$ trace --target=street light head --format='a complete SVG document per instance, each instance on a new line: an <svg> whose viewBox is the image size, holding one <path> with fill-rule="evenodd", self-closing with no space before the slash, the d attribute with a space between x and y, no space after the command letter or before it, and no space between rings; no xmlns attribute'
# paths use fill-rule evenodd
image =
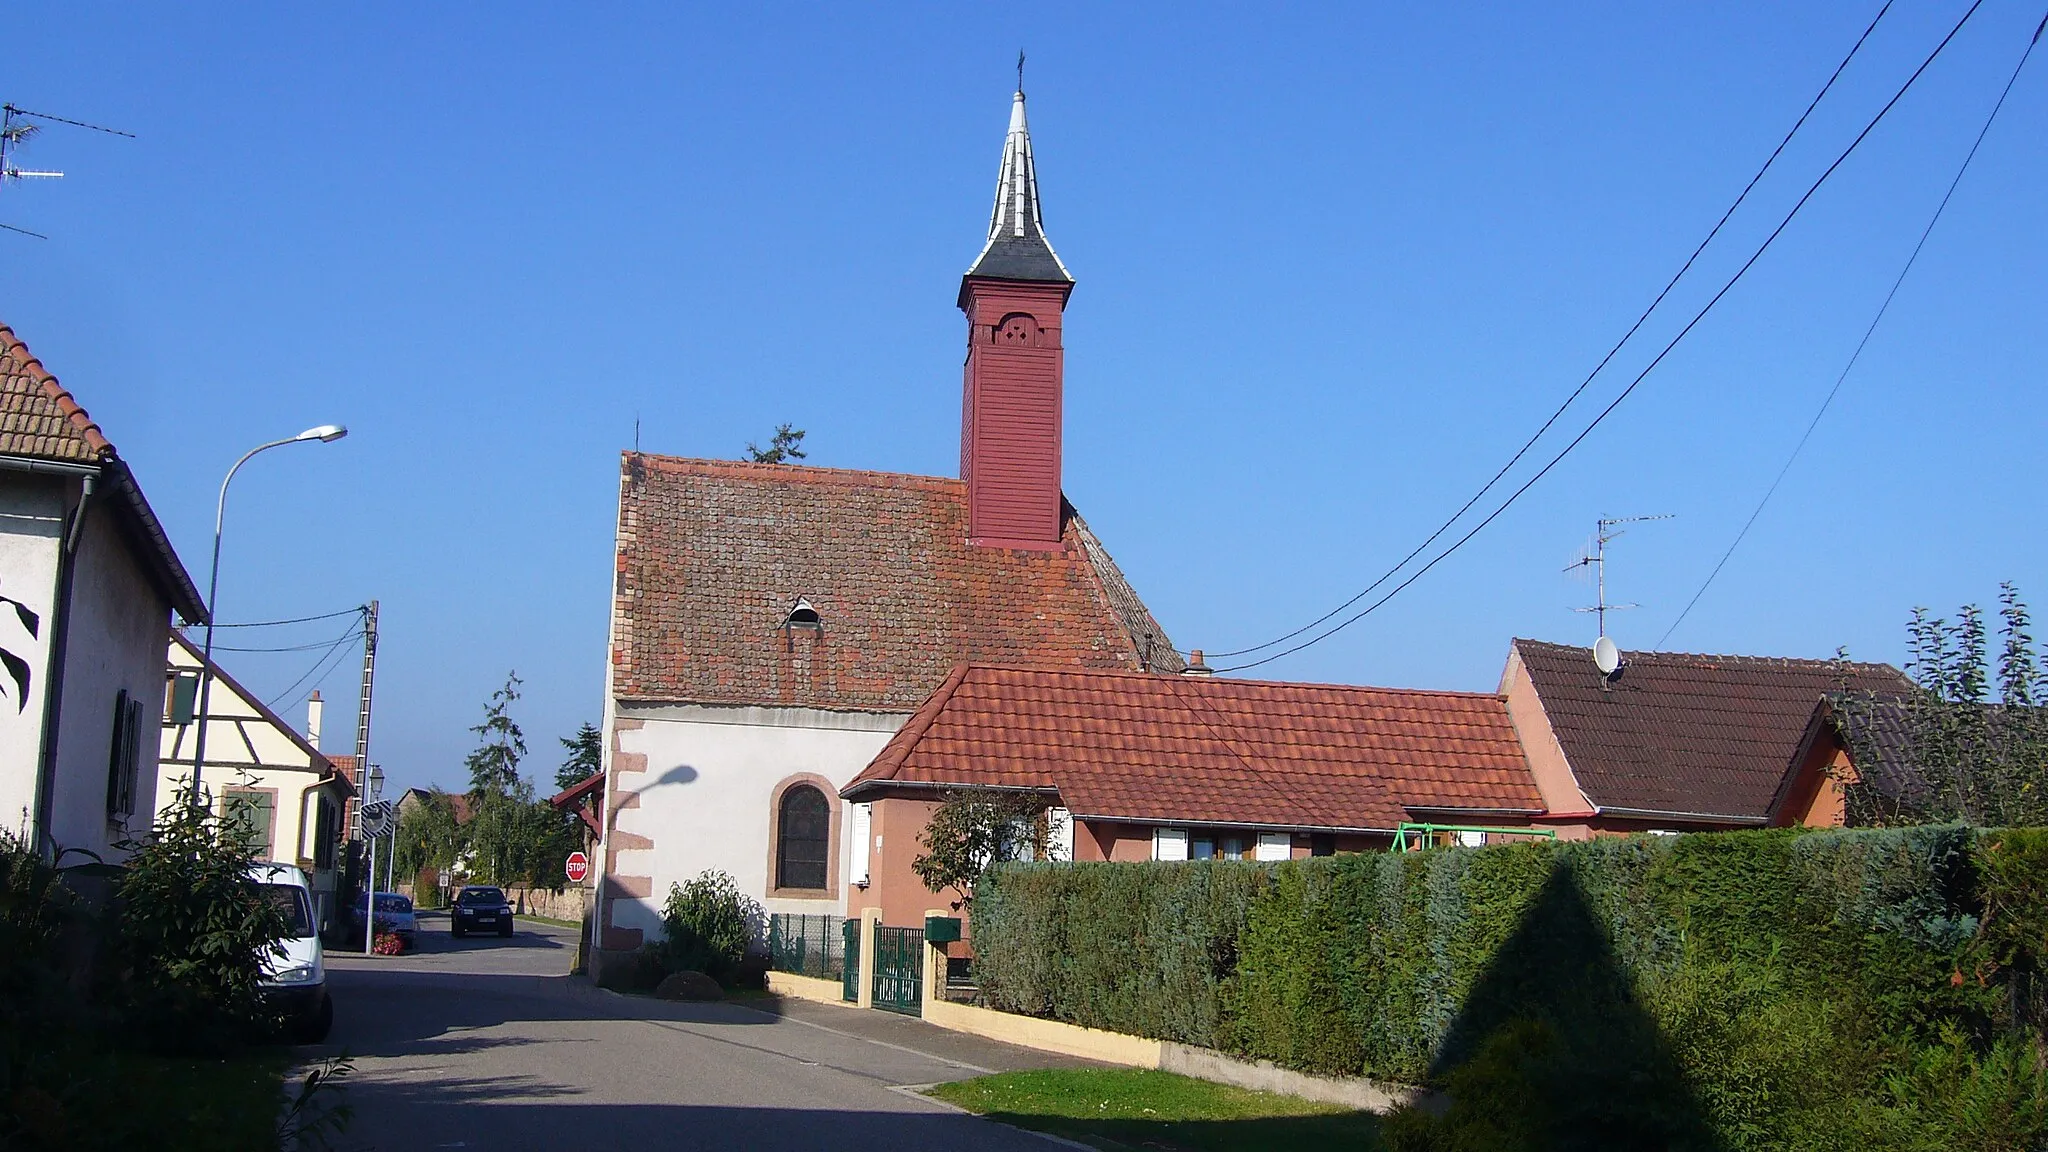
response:
<svg viewBox="0 0 2048 1152"><path fill-rule="evenodd" d="M293 438L298 441L318 440L324 442L331 442L345 437L348 433L345 426L330 424L318 426L307 430Z"/></svg>

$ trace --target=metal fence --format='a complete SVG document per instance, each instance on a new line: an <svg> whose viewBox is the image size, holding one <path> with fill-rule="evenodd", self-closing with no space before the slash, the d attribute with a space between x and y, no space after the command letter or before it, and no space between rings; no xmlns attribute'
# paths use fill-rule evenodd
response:
<svg viewBox="0 0 2048 1152"><path fill-rule="evenodd" d="M846 956L845 918L832 915L773 914L769 920L768 944L772 970L823 979L845 979Z"/></svg>

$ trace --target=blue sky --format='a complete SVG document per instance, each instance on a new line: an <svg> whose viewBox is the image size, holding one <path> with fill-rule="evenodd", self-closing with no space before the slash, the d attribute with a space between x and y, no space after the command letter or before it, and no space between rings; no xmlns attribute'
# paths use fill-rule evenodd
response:
<svg viewBox="0 0 2048 1152"><path fill-rule="evenodd" d="M50 234L47 242L0 234L0 313L104 424L203 582L215 486L246 447L329 420L350 425L348 440L269 453L236 480L220 592L224 621L313 615L380 598L384 616L373 754L398 784L456 784L485 695L516 667L534 776L551 777L559 736L600 713L619 449L719 457L793 420L819 465L955 473L962 329L953 296L984 229L1020 44L1049 234L1080 282L1067 313L1066 487L1181 646L1229 650L1293 629L1361 588L1466 498L1593 365L1731 200L1875 12L1876 4L1254 7L1065 5L745 7L470 5L173 9L67 3L13 8L0 99L138 133L134 141L52 126L19 159L67 179L0 189L0 221ZM1513 635L1590 643L1590 587L1561 574L1602 515L1676 514L1616 543L1609 586L1623 646L1653 644L1732 538L1848 357L2042 14L2012 0L1993 0L1741 285L1575 454L1464 550L1349 632L1259 671L1280 678L1490 690ZM1669 646L1688 650L1900 660L1909 608L1989 601L2012 578L2048 609L2040 515L2048 409L2047 59L2033 61L1886 322L1769 510ZM1967 6L1902 1L1716 249L1587 398L1605 404L1734 267ZM259 691L284 692L318 650L223 659ZM333 746L347 747L355 664L324 676ZM334 622L267 633L275 646L334 639Z"/></svg>

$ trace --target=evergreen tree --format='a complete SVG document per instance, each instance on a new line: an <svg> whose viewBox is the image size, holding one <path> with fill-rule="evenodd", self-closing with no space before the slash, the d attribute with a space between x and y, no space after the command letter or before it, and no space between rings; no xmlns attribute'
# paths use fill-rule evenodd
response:
<svg viewBox="0 0 2048 1152"><path fill-rule="evenodd" d="M472 798L479 799L510 793L520 781L518 765L527 752L520 727L509 716L510 707L520 698L520 680L515 673L509 673L505 685L493 693L486 705L484 722L469 729L480 738L479 747L467 757L465 762L470 774Z"/></svg>
<svg viewBox="0 0 2048 1152"><path fill-rule="evenodd" d="M803 429L794 429L790 423L783 423L774 431L769 448L763 449L750 441L746 447L746 458L752 462L772 464L779 464L805 458L806 454L801 445L806 433Z"/></svg>
<svg viewBox="0 0 2048 1152"><path fill-rule="evenodd" d="M602 761L601 733L595 725L585 722L572 737L559 738L559 742L568 752L568 756L558 769L555 778L557 790L565 790L581 782L600 770Z"/></svg>

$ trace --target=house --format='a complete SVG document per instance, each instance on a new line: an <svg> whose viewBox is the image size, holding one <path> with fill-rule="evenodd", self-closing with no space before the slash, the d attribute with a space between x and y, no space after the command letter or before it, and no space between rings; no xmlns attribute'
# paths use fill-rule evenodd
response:
<svg viewBox="0 0 2048 1152"><path fill-rule="evenodd" d="M197 716L193 700L202 665L202 652L180 633L171 632L166 677L173 702L162 725L156 776L157 810L189 802L195 766L195 747L200 723L207 723L206 760L198 775L201 794L212 809L243 827L260 860L298 865L309 877L321 924L326 925L340 902L346 860L344 824L357 790L319 749L323 705L316 694L308 703L307 731L303 736L215 661L207 716Z"/></svg>
<svg viewBox="0 0 2048 1152"><path fill-rule="evenodd" d="M206 608L133 474L98 425L10 329L0 324L0 674L0 827L23 836L45 857L66 866L123 857L122 844L145 830L156 805L156 775L148 767L164 706L164 658L174 612L187 623L205 622Z"/></svg>
<svg viewBox="0 0 2048 1152"><path fill-rule="evenodd" d="M860 808L869 851L849 876L848 906L880 907L886 924L914 924L939 899L911 871L925 824L945 797L965 789L1026 790L1055 803L1056 860L1278 859L1389 849L1405 823L1534 830L1545 809L1503 697L1499 695L1240 680L1128 671L1007 667L960 665L841 794Z"/></svg>
<svg viewBox="0 0 2048 1152"><path fill-rule="evenodd" d="M1856 771L1851 749L1835 725L1819 722L1831 696L1844 691L1896 698L1916 690L1907 676L1891 665L1822 660L1628 651L1614 676L1600 674L1590 649L1515 639L1500 684L1548 811L1541 821L1571 839L1605 832L1705 830L1771 826L1832 826L1846 823L1843 781Z"/></svg>
<svg viewBox="0 0 2048 1152"><path fill-rule="evenodd" d="M866 857L854 807L837 797L960 663L997 662L1079 669L1179 672L1181 657L1061 488L1063 312L1074 284L1043 232L1023 93L1013 99L996 200L982 250L961 280L956 302L968 318L959 478L676 458L634 452L623 455L604 715L605 774L598 916L602 949L630 949L659 934L659 905L669 885L713 868L729 873L771 912L844 913L849 872Z"/></svg>

